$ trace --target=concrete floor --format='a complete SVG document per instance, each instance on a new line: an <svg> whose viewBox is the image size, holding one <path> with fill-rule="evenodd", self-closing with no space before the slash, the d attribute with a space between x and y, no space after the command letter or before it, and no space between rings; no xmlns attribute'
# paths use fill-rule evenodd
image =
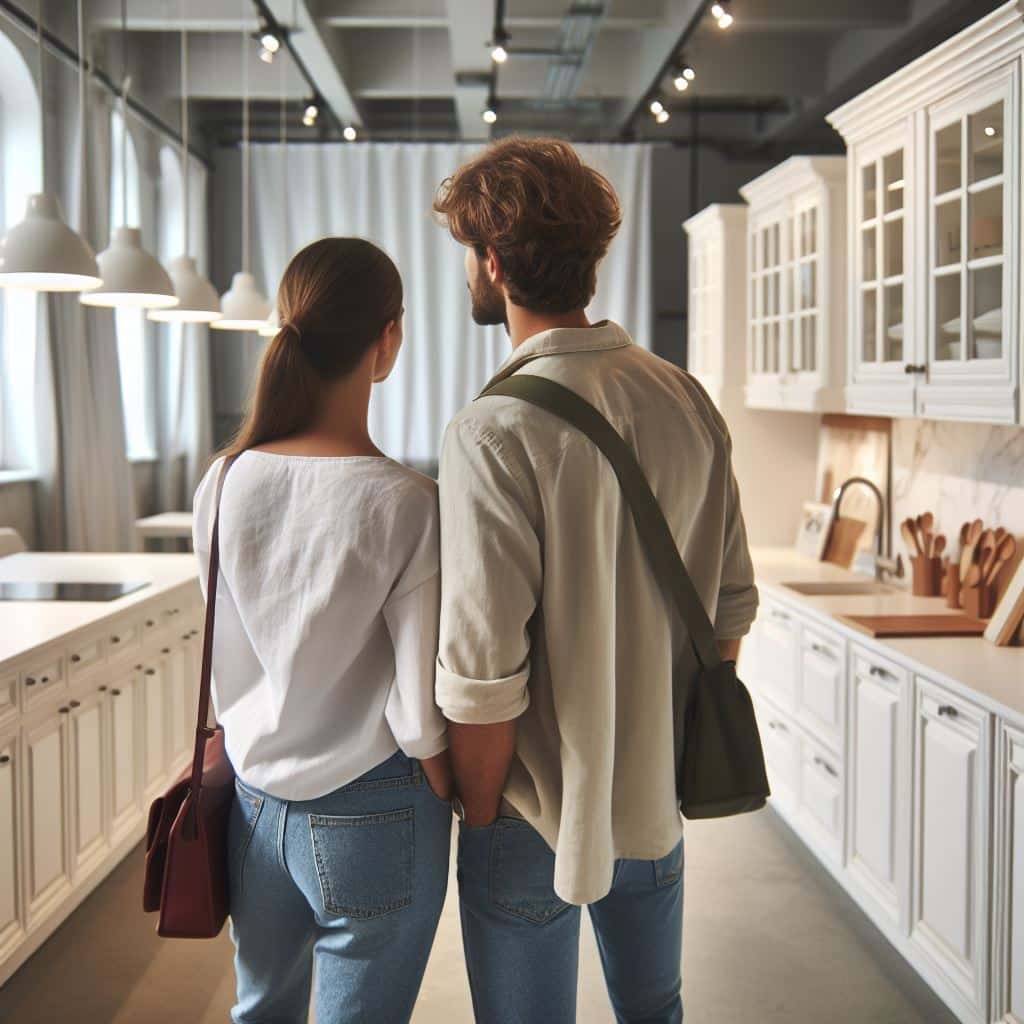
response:
<svg viewBox="0 0 1024 1024"><path fill-rule="evenodd" d="M683 966L684 998L687 1024L817 1024L826 1018L830 1024L953 1024L954 1019L771 811L734 819L687 824L686 907ZM159 940L153 932L153 918L140 913L142 849L135 850L0 991L0 1020L8 1024L184 1024L225 1024L234 996L228 930L211 942ZM462 955L453 871L452 883L413 1024L470 1024L472 1018ZM584 923L578 1020L587 1024L612 1024L593 937Z"/></svg>

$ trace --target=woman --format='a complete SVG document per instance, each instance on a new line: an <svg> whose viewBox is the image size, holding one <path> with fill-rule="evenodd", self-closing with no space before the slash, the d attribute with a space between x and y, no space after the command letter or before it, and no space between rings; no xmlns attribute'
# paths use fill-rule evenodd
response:
<svg viewBox="0 0 1024 1024"><path fill-rule="evenodd" d="M439 601L437 496L435 483L384 456L371 441L366 420L372 386L390 375L402 341L402 282L392 261L371 243L354 238L326 238L297 253L286 270L277 296L282 325L263 357L251 410L232 445L220 503L220 571L213 657L214 703L237 779L229 836L232 933L236 948L237 999L232 1020L306 1023L315 960L317 1023L407 1021L411 1014L445 897L451 824L451 781L445 723L433 699ZM195 545L205 581L218 479L226 463L222 457L212 465L195 494Z"/></svg>

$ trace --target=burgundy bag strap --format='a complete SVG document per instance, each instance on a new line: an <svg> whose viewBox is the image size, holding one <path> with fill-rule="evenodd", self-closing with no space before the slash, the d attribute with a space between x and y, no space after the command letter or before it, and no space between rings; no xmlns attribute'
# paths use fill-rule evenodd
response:
<svg viewBox="0 0 1024 1024"><path fill-rule="evenodd" d="M212 530L207 582L205 618L196 732L190 787L191 794L199 794L207 741L217 729L208 725L212 671L213 639L216 599L219 571L219 529L220 501L225 477L239 455L234 455L226 459L218 479L215 498L215 512Z"/></svg>

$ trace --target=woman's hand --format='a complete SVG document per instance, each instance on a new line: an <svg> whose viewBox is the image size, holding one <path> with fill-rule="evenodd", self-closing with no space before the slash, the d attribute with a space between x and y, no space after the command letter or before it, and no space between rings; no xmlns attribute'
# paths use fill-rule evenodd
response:
<svg viewBox="0 0 1024 1024"><path fill-rule="evenodd" d="M454 797L454 779L449 754L446 750L440 754L420 762L428 784L436 797L450 803Z"/></svg>

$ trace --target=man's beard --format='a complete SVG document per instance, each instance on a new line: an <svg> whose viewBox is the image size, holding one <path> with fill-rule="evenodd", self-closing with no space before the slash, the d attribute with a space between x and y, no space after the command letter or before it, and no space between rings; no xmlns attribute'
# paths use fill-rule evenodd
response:
<svg viewBox="0 0 1024 1024"><path fill-rule="evenodd" d="M471 296L472 306L471 314L474 322L480 326L501 325L508 326L504 295L500 288L488 280L485 274L481 272L477 277L475 287L468 285Z"/></svg>

